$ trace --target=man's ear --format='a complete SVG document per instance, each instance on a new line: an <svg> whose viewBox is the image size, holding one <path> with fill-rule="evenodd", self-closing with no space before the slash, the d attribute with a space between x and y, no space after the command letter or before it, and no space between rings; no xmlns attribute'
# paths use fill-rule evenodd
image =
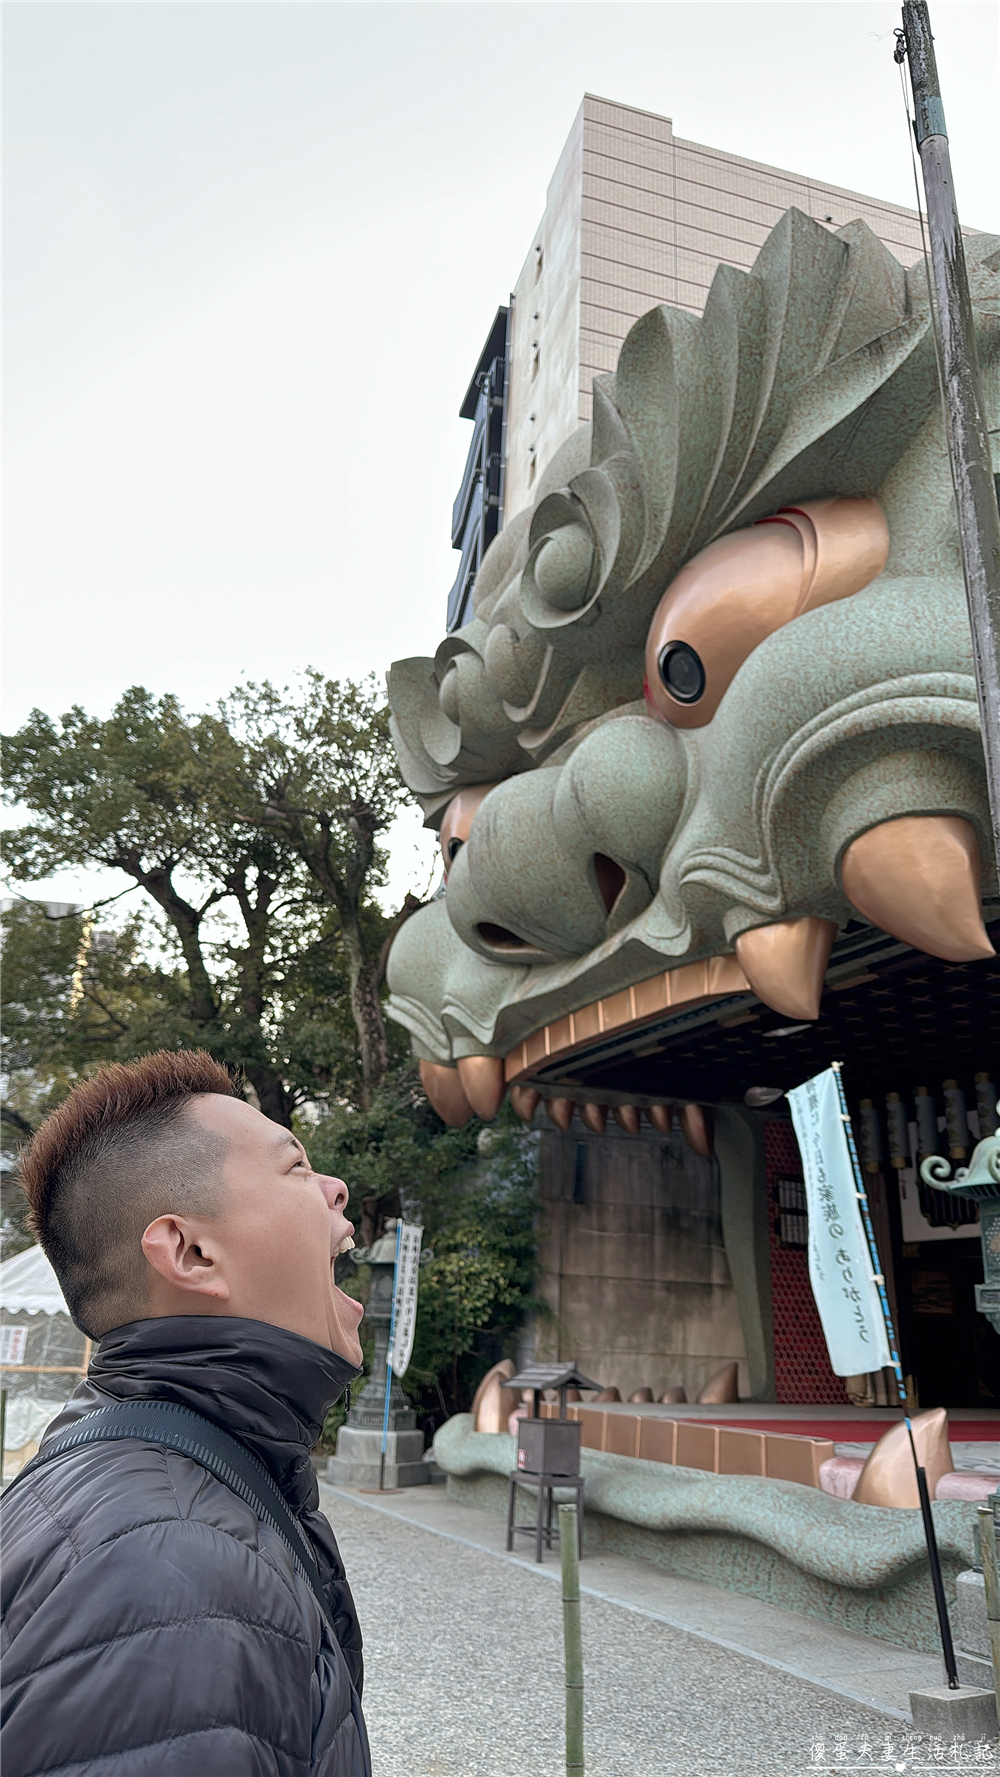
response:
<svg viewBox="0 0 1000 1777"><path fill-rule="evenodd" d="M230 1300L230 1287L223 1273L221 1251L206 1230L182 1217L164 1215L151 1222L143 1234L141 1244L145 1257L160 1281L171 1289L221 1302Z"/></svg>

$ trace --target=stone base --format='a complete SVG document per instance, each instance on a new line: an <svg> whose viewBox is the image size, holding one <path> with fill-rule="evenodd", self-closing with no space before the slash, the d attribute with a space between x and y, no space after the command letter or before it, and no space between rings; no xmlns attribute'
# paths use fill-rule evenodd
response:
<svg viewBox="0 0 1000 1777"><path fill-rule="evenodd" d="M987 1618L984 1577L980 1570L967 1570L958 1574L956 1583L955 1638L956 1663L961 1685L994 1691L995 1683L990 1647L990 1626Z"/></svg>
<svg viewBox="0 0 1000 1777"><path fill-rule="evenodd" d="M956 1577L956 1640L964 1649L989 1658L990 1636L986 1605L984 1576L981 1570L965 1570Z"/></svg>
<svg viewBox="0 0 1000 1777"><path fill-rule="evenodd" d="M998 1730L997 1701L994 1691L968 1688L953 1690L943 1686L910 1693L910 1704L914 1727L923 1734L952 1738L959 1735L973 1742L983 1735L989 1740L996 1739Z"/></svg>
<svg viewBox="0 0 1000 1777"><path fill-rule="evenodd" d="M326 1478L331 1484L358 1487L379 1487L382 1432L343 1425L338 1434L335 1455L327 1460ZM429 1464L423 1463L424 1443L420 1430L389 1431L386 1444L385 1486L395 1488L426 1484L430 1481Z"/></svg>
<svg viewBox="0 0 1000 1777"><path fill-rule="evenodd" d="M955 1652L956 1665L961 1685L983 1689L995 1689L992 1660L988 1657L956 1647Z"/></svg>

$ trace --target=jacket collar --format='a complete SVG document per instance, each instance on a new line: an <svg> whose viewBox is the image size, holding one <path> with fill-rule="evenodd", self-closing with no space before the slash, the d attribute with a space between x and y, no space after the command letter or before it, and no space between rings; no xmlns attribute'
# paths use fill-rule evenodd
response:
<svg viewBox="0 0 1000 1777"><path fill-rule="evenodd" d="M91 1360L88 1381L103 1394L118 1400L147 1399L170 1400L198 1411L247 1443L264 1462L296 1511L316 1503L317 1489L310 1453L320 1434L326 1413L360 1370L335 1353L295 1333L254 1320L220 1316L180 1316L135 1321L105 1334Z"/></svg>

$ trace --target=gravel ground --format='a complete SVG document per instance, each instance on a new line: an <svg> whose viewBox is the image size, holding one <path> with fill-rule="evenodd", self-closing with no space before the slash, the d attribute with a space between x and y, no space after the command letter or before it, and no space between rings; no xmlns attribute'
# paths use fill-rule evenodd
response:
<svg viewBox="0 0 1000 1777"><path fill-rule="evenodd" d="M378 1777L564 1777L560 1586L518 1566L339 1498L330 1511L356 1597L366 1642L365 1708ZM904 1745L905 1724L608 1602L582 1599L586 1697L586 1769L589 1777L780 1777L845 1770L909 1771L957 1768L929 1750ZM971 1760L969 1747L962 1762L995 1773L995 1761Z"/></svg>

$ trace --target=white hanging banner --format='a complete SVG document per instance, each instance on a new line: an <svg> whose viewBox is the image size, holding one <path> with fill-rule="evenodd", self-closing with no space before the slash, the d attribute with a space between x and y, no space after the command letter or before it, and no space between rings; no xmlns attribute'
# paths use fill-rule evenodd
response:
<svg viewBox="0 0 1000 1777"><path fill-rule="evenodd" d="M393 1337L387 1360L393 1372L401 1377L408 1369L414 1340L418 1287L418 1273L423 1226L402 1223L396 1268L393 1309Z"/></svg>
<svg viewBox="0 0 1000 1777"><path fill-rule="evenodd" d="M832 1370L840 1377L874 1372L891 1363L883 1314L858 1201L856 1181L843 1123L836 1075L831 1068L787 1093L803 1165L808 1214L808 1259L810 1280L828 1349Z"/></svg>

